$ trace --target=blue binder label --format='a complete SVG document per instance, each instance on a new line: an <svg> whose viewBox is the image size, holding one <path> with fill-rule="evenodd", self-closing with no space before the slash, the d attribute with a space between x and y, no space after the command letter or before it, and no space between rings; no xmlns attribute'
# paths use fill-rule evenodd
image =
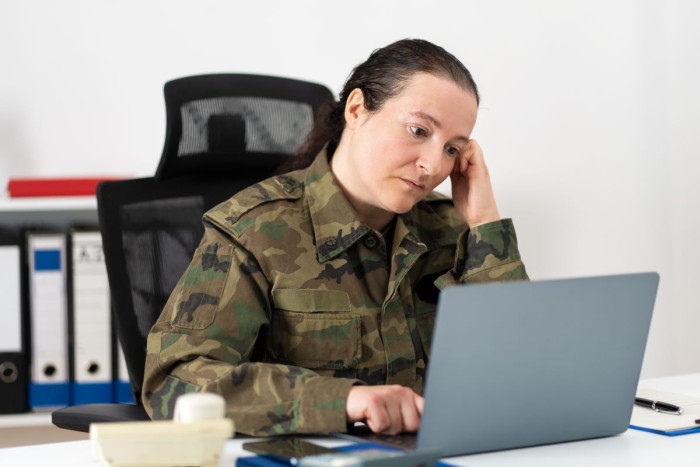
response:
<svg viewBox="0 0 700 467"><path fill-rule="evenodd" d="M34 250L34 269L37 271L61 271L61 254L60 250Z"/></svg>

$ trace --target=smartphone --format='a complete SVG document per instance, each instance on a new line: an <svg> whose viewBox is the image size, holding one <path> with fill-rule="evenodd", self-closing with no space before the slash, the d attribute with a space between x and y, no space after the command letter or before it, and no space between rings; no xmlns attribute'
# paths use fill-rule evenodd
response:
<svg viewBox="0 0 700 467"><path fill-rule="evenodd" d="M291 465L298 465L300 459L306 456L325 454L338 453L339 451L334 449L328 448L294 437L286 437L263 441L247 442L242 445L243 449L250 451L258 455L267 456Z"/></svg>

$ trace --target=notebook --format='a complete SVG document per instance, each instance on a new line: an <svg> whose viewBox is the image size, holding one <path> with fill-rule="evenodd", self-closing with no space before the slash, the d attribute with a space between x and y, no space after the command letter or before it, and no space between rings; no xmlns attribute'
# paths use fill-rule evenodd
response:
<svg viewBox="0 0 700 467"><path fill-rule="evenodd" d="M659 279L656 273L622 275L530 282L514 282L450 287L442 292L439 299L425 390L425 407L415 445L415 449L440 449L444 456L450 456L608 436L624 432L629 426ZM387 442L387 436L372 436L373 441ZM405 437L399 445L407 446Z"/></svg>
<svg viewBox="0 0 700 467"><path fill-rule="evenodd" d="M634 406L630 423L630 428L671 436L700 432L700 398L691 396L647 389L639 389L636 396L652 400L667 402L681 407L683 411L680 415L669 414L638 406Z"/></svg>

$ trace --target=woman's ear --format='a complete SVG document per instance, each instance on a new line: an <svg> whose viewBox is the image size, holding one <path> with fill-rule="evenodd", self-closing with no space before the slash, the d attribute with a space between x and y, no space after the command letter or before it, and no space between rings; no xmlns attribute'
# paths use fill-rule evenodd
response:
<svg viewBox="0 0 700 467"><path fill-rule="evenodd" d="M364 95L360 88L355 88L348 97L346 103L344 115L346 123L345 128L348 129L355 129L367 113L364 103Z"/></svg>

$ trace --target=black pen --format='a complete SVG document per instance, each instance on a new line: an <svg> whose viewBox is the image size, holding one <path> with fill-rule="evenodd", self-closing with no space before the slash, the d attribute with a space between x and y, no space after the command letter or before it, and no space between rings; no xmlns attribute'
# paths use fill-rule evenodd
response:
<svg viewBox="0 0 700 467"><path fill-rule="evenodd" d="M677 415L681 415L683 413L683 409L680 407L669 403L658 401L637 397L635 397L635 404L640 406L654 410L658 412L669 414Z"/></svg>

